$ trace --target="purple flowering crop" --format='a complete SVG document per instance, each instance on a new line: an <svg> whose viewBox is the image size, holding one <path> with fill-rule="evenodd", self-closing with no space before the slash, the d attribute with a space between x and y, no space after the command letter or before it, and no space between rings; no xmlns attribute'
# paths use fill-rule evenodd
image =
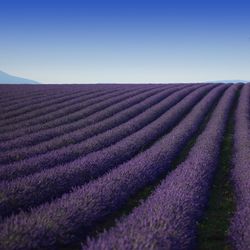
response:
<svg viewBox="0 0 250 250"><path fill-rule="evenodd" d="M7 218L0 226L0 247L3 249L32 249L36 248L45 249L67 244L74 241L78 230L84 226L86 230L100 220L109 214L118 209L128 200L131 195L154 180L160 175L168 170L174 158L178 156L178 152L183 148L185 144L194 134L210 109L212 105L221 94L226 87L222 86L209 92L202 100L198 102L187 116L169 133L164 136L149 148L142 152L132 159L122 164L103 176L64 195L48 204L42 205L32 210L28 213L21 213ZM155 128L155 131L159 130Z"/></svg>
<svg viewBox="0 0 250 250"><path fill-rule="evenodd" d="M239 103L236 111L235 122L234 145L233 165L232 178L235 187L236 195L236 210L234 215L232 219L229 236L232 243L235 249L249 249L250 243L250 118L250 84L243 86L239 100Z"/></svg>
<svg viewBox="0 0 250 250"><path fill-rule="evenodd" d="M81 155L85 155L90 152L99 150L104 147L110 145L135 132L146 125L149 122L153 122L158 123L158 120L154 121L154 120L175 104L189 92L192 90L187 89L175 94L169 98L167 98L143 113L134 119L115 128L93 137L88 140L75 144L60 148L56 150L43 154L18 162L11 164L1 166L0 171L0 180L10 180L37 172L49 168L53 167L56 165L72 161ZM211 86L206 86L199 90L201 93L195 98L201 98L203 93L204 95L207 89L211 89ZM169 126L176 120L168 118ZM183 111L189 107L183 104ZM149 136L156 136L154 134L149 134ZM133 147L137 147L140 145L138 144ZM192 96L188 98L192 100ZM181 113L177 115L184 115ZM176 109L179 107L173 107Z"/></svg>
<svg viewBox="0 0 250 250"><path fill-rule="evenodd" d="M218 161L220 147L224 132L226 123L238 86L233 86L227 90L217 106L203 133L197 139L186 160L179 165L176 170L172 171L162 182L148 199L138 207L127 217L118 222L117 225L108 232L103 233L97 240L88 240L87 246L83 246L83 249L162 249L194 249L194 243L196 226L197 222L201 215L207 200L209 188L211 184L211 180Z"/></svg>
<svg viewBox="0 0 250 250"><path fill-rule="evenodd" d="M249 163L250 147L250 107L250 84L135 84L15 85L0 84L0 250L71 249L104 249L146 249L194 249L199 246L196 238L200 229L197 225L201 220L212 191L211 187L218 178L225 180L228 176L220 176L224 163L220 164L229 150L233 156L227 155L227 167L232 169L232 181L236 206L229 211L225 209L225 216L232 214L230 229L225 227L224 235L229 234L223 241L233 249L248 249L250 244L250 167ZM233 195L231 190L218 191L223 199ZM233 143L229 139L232 118L234 118L234 128ZM218 218L216 209L205 220ZM212 242L216 245L223 243L221 237L219 242ZM211 234L215 234L214 228L210 226Z"/></svg>

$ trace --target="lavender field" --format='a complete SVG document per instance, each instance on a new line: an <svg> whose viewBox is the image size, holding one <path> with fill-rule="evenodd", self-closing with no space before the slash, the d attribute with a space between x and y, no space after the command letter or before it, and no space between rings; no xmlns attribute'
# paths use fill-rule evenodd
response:
<svg viewBox="0 0 250 250"><path fill-rule="evenodd" d="M0 85L0 250L61 249L65 250L86 249L99 250L120 249L124 250L137 249L250 249L250 84L103 84L89 85Z"/></svg>

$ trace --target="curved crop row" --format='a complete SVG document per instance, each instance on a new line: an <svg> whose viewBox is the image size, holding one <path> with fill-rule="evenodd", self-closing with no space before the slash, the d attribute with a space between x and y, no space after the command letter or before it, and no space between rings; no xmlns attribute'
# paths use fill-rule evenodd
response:
<svg viewBox="0 0 250 250"><path fill-rule="evenodd" d="M182 117L208 90L212 88L212 85L198 90L186 98L178 105L175 104L191 91L189 90L174 94L172 97L168 98L137 117L119 126L80 143L71 145L51 152L8 165L5 165L0 168L0 180L11 180L21 176L27 175L46 169L54 167L59 164L63 164L74 160L81 156L76 164L81 162L82 157L87 154L111 145L111 147L103 150L103 152L97 156L88 157L95 163L99 162L101 154L104 162L109 159L108 165L110 166L112 162L123 161L132 156L142 149L146 142L149 143L154 139L163 134L182 118ZM117 145L112 145L120 140L123 140ZM165 112L174 105L170 111L171 112ZM120 155L119 158L115 156ZM146 126L149 122L150 124Z"/></svg>
<svg viewBox="0 0 250 250"><path fill-rule="evenodd" d="M87 138L84 134L87 128L90 136L95 135L125 122L150 107L150 105L158 102L175 91L181 88L161 89L154 89L129 98L94 114L85 119L80 120L74 123L58 127L54 129L45 130L40 132L25 136L0 144L0 148L3 153L0 156L0 163L7 163L11 161L15 161L15 158L22 159L35 155L41 154L61 147L80 142L82 140Z"/></svg>
<svg viewBox="0 0 250 250"><path fill-rule="evenodd" d="M68 107L68 105L76 106L78 103L92 98L98 97L102 95L115 93L117 91L115 90L105 90L100 92L96 91L90 91L85 97L85 92L79 93L81 94L76 94L76 97L70 97L70 98L64 97L63 99L65 98L65 100L59 101L53 105L49 105L42 109L34 109L34 111L29 112L12 117L9 119L3 120L3 121L0 128L2 133L11 131L16 129L21 128L24 126L29 126L35 124L37 119L41 119L43 116L53 112L60 109L64 109ZM10 126L9 130L8 126Z"/></svg>
<svg viewBox="0 0 250 250"><path fill-rule="evenodd" d="M90 89L90 88L95 90L106 89L122 89L129 88L131 89L138 86L139 85L129 85L125 84L121 86L122 85L116 84L118 85L106 84L86 84L82 85L74 84L67 85L69 84L63 84L57 85L59 84L39 85L33 86L30 88L32 86L25 85L2 85L1 83L0 90L1 90L0 97L0 103L16 103L16 104L20 102L30 98L34 98L34 99L40 96L44 96L44 95L47 91L56 92L61 92L65 91L70 92L75 89L81 90L82 89ZM2 99L1 97L2 94Z"/></svg>
<svg viewBox="0 0 250 250"><path fill-rule="evenodd" d="M11 107L20 106L20 103L28 101L32 101L38 100L44 98L46 98L46 94L50 92L50 95L52 95L56 93L58 91L53 91L53 89L46 89L43 91L41 91L37 93L30 93L29 95L20 97L16 96L17 97L12 96L8 97L7 95L1 98L0 103L0 105L4 105L4 108L12 110L11 109L13 108Z"/></svg>
<svg viewBox="0 0 250 250"><path fill-rule="evenodd" d="M44 91L44 88L32 90L29 91L28 87L27 89L27 86L23 89L20 85L19 88L12 88L15 86L6 85L2 85L2 83L0 87L1 93L0 105L1 104L8 105L14 104L26 99L27 98L31 98L31 97L35 98L40 96L43 95ZM53 87L49 87L45 89L48 90L52 90L52 92L54 88Z"/></svg>
<svg viewBox="0 0 250 250"><path fill-rule="evenodd" d="M28 146L32 146L41 142L54 139L53 137L62 135L85 127L99 121L103 120L107 118L106 112L110 113L110 116L112 111L118 105L122 105L127 102L127 100L135 99L141 96L150 95L150 93L156 93L161 91L165 91L165 88L156 88L154 89L150 89L144 92L139 91L138 95L132 95L126 99L122 100L116 104L110 106L102 110L98 111L91 115L75 121L69 124L65 124L31 133L26 135L20 136L17 138L0 143L0 149L2 152L17 148ZM171 87L167 88L166 87L166 91L171 91L175 89L174 87L170 88ZM23 145L17 145L20 141ZM182 86L178 88L183 88Z"/></svg>
<svg viewBox="0 0 250 250"><path fill-rule="evenodd" d="M39 114L38 109L46 108L50 106L51 105L56 105L60 107L59 105L66 101L72 100L73 102L73 98L80 97L94 93L98 92L96 91L92 89L93 90L83 90L70 93L69 92L58 94L56 95L55 93L51 94L47 93L43 99L39 99L39 102L35 103L35 101L38 101L37 98L34 100L26 100L26 102L18 102L19 106L17 105L8 109L4 110L5 113L0 116L3 120L0 125L5 124L3 123L8 123L8 121L19 119L22 121L21 116L25 114L30 112L34 113ZM39 112L43 114L42 110L39 111Z"/></svg>
<svg viewBox="0 0 250 250"><path fill-rule="evenodd" d="M236 112L235 122L234 143L234 155L233 162L232 179L235 187L236 195L236 211L232 219L230 229L230 239L235 249L241 250L242 249L249 249L250 243L250 192L250 147L250 84L248 84L243 87L239 100L239 103Z"/></svg>
<svg viewBox="0 0 250 250"><path fill-rule="evenodd" d="M64 126L70 126L77 122L81 122L81 124L85 124L82 122L89 116L95 113L103 111L100 106L104 109L108 108L117 103L125 100L138 94L146 92L151 90L135 89L133 90L123 92L117 91L110 93L91 98L83 102L74 104L70 107L66 107L58 111L54 111L46 116L44 116L34 120L36 124L40 120L40 124L30 125L29 127L19 128L11 133L16 133L14 138L9 138L8 134L12 134L7 132L4 138L5 139L0 145L0 149L3 145L14 142L18 138L29 138L41 134L41 138L42 136L47 131L52 131ZM41 120L46 118L46 120L44 121ZM73 112L69 112L72 110ZM40 136L36 137L39 138Z"/></svg>
<svg viewBox="0 0 250 250"><path fill-rule="evenodd" d="M46 97L53 97L53 95L59 96L67 93L71 94L73 93L77 93L77 91L80 91L85 89L90 90L96 90L98 89L87 87L80 87L82 86L77 87L65 88L62 85L61 89L59 88L44 88L42 92L38 95L34 94L31 94L24 98L19 101L18 97L16 100L18 102L5 106L4 109L6 111L14 111L16 106L18 109L19 107L22 108L21 104L24 103L39 103L40 100L46 100ZM4 102L7 103L7 100Z"/></svg>
<svg viewBox="0 0 250 250"><path fill-rule="evenodd" d="M100 90L109 89L131 89L139 87L138 84L111 84L86 84L82 85L74 84L67 85L69 84L52 85L52 84L44 86L43 84L39 89L38 86L39 85L33 86L37 89L30 92L28 86L19 85L19 88L12 89L13 85L2 85L1 83L0 90L0 103L6 107L10 105L19 105L23 101L25 102L29 100L34 100L45 97L47 92L50 92L50 94L67 92L69 93L76 90L80 91L86 89L92 89L96 91ZM146 85L148 86L144 85L145 89L149 87L150 89L153 85L151 84ZM159 84L154 84L154 87L163 86ZM174 84L165 84L165 86L170 86ZM184 86L188 84L178 84L180 86ZM19 96L24 91L24 95L19 97Z"/></svg>
<svg viewBox="0 0 250 250"><path fill-rule="evenodd" d="M179 151L198 129L200 123L209 111L212 105L226 87L222 86L217 88L200 101L184 119L179 125L148 149L141 153L131 160L121 165L102 177L79 188L68 194L64 194L61 198L54 201L49 204L45 204L32 210L30 213L21 213L6 219L0 226L0 248L4 250L33 249L46 249L67 244L74 241L78 231L82 228L87 229L99 220L121 207L128 199L133 194L154 180L168 169L173 159L177 156Z"/></svg>
<svg viewBox="0 0 250 250"><path fill-rule="evenodd" d="M39 118L35 119L35 125L31 125L27 120L27 127L20 128L14 131L10 132L0 135L0 140L8 140L24 135L28 133L33 133L42 130L59 126L66 123L70 123L79 120L83 117L85 118L90 115L116 103L117 102L127 98L132 95L135 95L137 91L144 91L142 90L134 90L130 91L125 91L125 93L120 91L116 91L111 93L105 94L104 95L98 94L94 97L89 98L89 100L74 104L71 106L67 106L61 110L52 112ZM99 97L96 96L100 95Z"/></svg>
<svg viewBox="0 0 250 250"><path fill-rule="evenodd" d="M97 240L88 240L87 245L81 249L149 249L195 249L195 243L196 225L207 202L208 195L211 184L214 171L218 163L219 155L221 144L225 130L225 126L235 97L238 86L233 86L227 90L214 111L204 131L198 138L195 144L189 153L188 158L166 177L150 197L130 214L124 218L111 230L100 235Z"/></svg>
<svg viewBox="0 0 250 250"><path fill-rule="evenodd" d="M0 131L7 133L25 126L31 126L37 124L41 122L47 121L47 117L53 117L57 118L67 114L62 112L68 112L70 113L79 110L82 106L85 101L90 101L98 97L102 97L111 95L111 97L119 93L115 90L105 90L100 92L94 91L96 92L91 92L85 96L84 92L75 98L66 98L66 100L61 102L59 100L58 103L53 105L49 105L44 108L32 111L24 114L20 114L19 116L15 117L5 120L4 124L1 124Z"/></svg>
<svg viewBox="0 0 250 250"><path fill-rule="evenodd" d="M45 89L41 95L39 96L37 96L35 95L25 99L17 102L17 103L10 105L9 106L6 100L2 109L3 114L0 114L0 116L4 118L4 117L8 115L7 113L14 112L21 109L29 107L32 105L35 105L53 98L59 98L64 96L67 94L71 94L69 95L76 93L80 91L78 88L78 90L76 89L69 92L70 91L53 91Z"/></svg>
<svg viewBox="0 0 250 250"><path fill-rule="evenodd" d="M19 178L15 181L1 183L0 187L2 191L0 201L0 215L5 216L22 208L23 209L34 206L60 195L68 191L75 185L82 185L91 179L96 178L117 165L133 157L140 149L164 134L183 114L183 108L186 107L186 109L191 108L201 95L201 91L186 98L185 99L152 123L136 133L124 139L108 148L96 152L65 165L62 165L49 170L22 178ZM112 133L111 129L111 133L116 139L116 133ZM131 147L136 140L136 146ZM134 126L127 126L127 128L131 128ZM125 127L119 131L123 131L126 127ZM118 154L120 159L116 159ZM157 132L153 133L151 132L157 130Z"/></svg>
<svg viewBox="0 0 250 250"><path fill-rule="evenodd" d="M43 108L43 107L47 109L49 105L52 106L50 105L56 104L58 107L53 106L52 110L56 110L57 107L57 109L62 108L63 102L68 101L67 104L68 105L75 103L77 103L77 99L75 100L76 96L80 98L85 96L86 95L97 93L107 92L107 90L119 90L119 88L105 88L98 90L98 88L89 87L82 88L76 88L76 90L71 92L70 94L69 90L62 94L62 92L57 99L55 92L54 95L55 98L51 99L51 93L47 93L44 98L44 99L37 103L37 98L31 102L28 100L24 100L27 102L18 103L21 108L19 110L17 106L15 110L10 111L2 118L6 119L13 118L9 120L18 119L24 120L23 119L23 114L26 114L27 112L38 113L37 109ZM38 112L44 113L43 109ZM151 87L146 87L148 88L144 88L145 90ZM33 104L36 100L37 104ZM12 107L13 110L15 107ZM46 90L45 88L45 92L46 94ZM46 97L47 95L47 99L46 101ZM81 99L78 100L81 101Z"/></svg>

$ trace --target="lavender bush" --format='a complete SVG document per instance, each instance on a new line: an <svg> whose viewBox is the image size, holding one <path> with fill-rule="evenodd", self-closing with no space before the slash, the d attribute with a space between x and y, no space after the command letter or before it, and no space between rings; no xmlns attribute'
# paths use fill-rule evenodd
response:
<svg viewBox="0 0 250 250"><path fill-rule="evenodd" d="M130 161L126 162L100 178L74 190L72 193L65 194L59 199L54 200L49 204L45 204L32 210L30 213L21 213L6 219L1 225L0 238L0 247L3 249L32 249L37 248L44 249L67 244L75 240L78 230L84 227L86 231L98 221L119 208L128 200L131 195L154 180L160 175L168 170L174 158L178 156L178 152L183 148L186 142L192 137L199 127L200 122L202 121L210 109L212 105L221 94L225 86L222 86L212 91L196 105L188 115L169 133L163 137L148 149L139 154Z"/></svg>
<svg viewBox="0 0 250 250"><path fill-rule="evenodd" d="M217 106L203 133L197 139L186 160L179 165L176 170L169 174L167 177L149 198L132 212L129 216L123 219L113 228L109 231L104 233L96 240L88 240L87 246L83 246L83 249L177 249L195 249L195 243L194 241L197 222L199 219L206 203L214 171L217 165L221 143L225 129L226 122L234 99L236 91L239 86L233 86L227 90Z"/></svg>
<svg viewBox="0 0 250 250"><path fill-rule="evenodd" d="M161 91L165 93L164 89L154 89L152 90L143 92L129 98L121 101L105 109L95 113L85 118L69 124L65 124L54 128L46 129L42 131L35 132L31 134L25 135L9 141L0 144L0 148L2 151L6 151L10 152L11 149L21 148L24 149L24 146L33 146L41 142L46 141L47 147L49 143L54 137L63 136L71 132L75 132L87 126L101 122L106 119L115 115L120 111L130 107L132 110L133 104L144 100L149 98L150 96L155 94ZM166 93L170 93L174 92L175 88L173 88ZM64 142L68 140L66 139Z"/></svg>
<svg viewBox="0 0 250 250"><path fill-rule="evenodd" d="M237 249L249 249L250 243L250 177L250 121L249 117L250 113L250 84L243 86L239 100L239 103L236 112L235 122L234 145L234 151L233 163L234 167L232 173L232 179L235 187L236 195L236 203L237 205L235 213L232 219L229 236L233 246Z"/></svg>
<svg viewBox="0 0 250 250"><path fill-rule="evenodd" d="M104 147L108 146L139 130L149 122L153 122L147 131L144 130L139 132L142 143L144 143L146 134L147 135L155 138L157 133L165 132L166 127L162 127L161 130L153 133L145 133L155 129L154 124L158 125L161 121L166 122L167 120L168 128L174 124L176 120L182 116L189 107L195 104L196 99L190 97L182 104L181 108L175 105L174 109L178 109L179 113L175 119L170 115L167 117L160 117L160 122L157 117L161 115L178 101L186 95L185 91L184 93L178 93L172 96L172 98L164 100L156 106L132 120L117 127L91 138L90 139L67 147L63 147L59 149L18 162L7 165L3 165L0 169L0 180L10 180L18 177L27 175L49 168L53 167L58 164L73 161L81 155L85 155L90 152L99 150ZM196 98L198 99L202 97L208 89L211 89L211 85L199 91L201 93ZM141 144L136 143L136 145L133 145L131 150L125 153L129 152L134 148L141 149ZM132 137L138 139L138 134L133 134ZM131 142L131 136L126 140ZM190 102L189 106L185 105ZM126 145L124 141L123 145Z"/></svg>

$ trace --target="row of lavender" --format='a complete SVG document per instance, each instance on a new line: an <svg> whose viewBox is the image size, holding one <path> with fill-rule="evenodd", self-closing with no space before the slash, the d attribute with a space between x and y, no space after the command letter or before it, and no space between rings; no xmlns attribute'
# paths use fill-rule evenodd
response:
<svg viewBox="0 0 250 250"><path fill-rule="evenodd" d="M82 95L83 91L75 90L74 92L70 93L64 92L63 94L61 93L55 93L52 91L47 92L46 90L43 97L39 98L37 97L34 99L33 97L30 101L29 98L17 103L18 104L12 105L8 105L8 106L4 108L4 113L0 115L3 120L1 122L2 126L3 126L12 120L18 121L18 119L20 119L29 112L31 113L29 114L36 114L38 117L39 113L37 112L40 108L40 113L47 111L46 109L42 111L42 108L48 108L49 105L54 105L50 107L52 108L53 107L58 108L58 106L63 105L63 102L74 99L75 97L80 96ZM88 94L94 93L94 90L90 91L84 91L84 94Z"/></svg>
<svg viewBox="0 0 250 250"><path fill-rule="evenodd" d="M106 89L108 90L96 91L87 93L83 90L83 94L76 98L72 98L57 105L54 104L47 107L23 114L20 115L9 120L4 120L3 122L4 124L0 127L2 135L0 136L1 140L8 140L17 136L23 135L28 132L29 133L39 131L39 129L44 129L49 128L63 124L68 121L73 121L79 119L84 116L92 112L101 110L101 109L113 104L121 98L129 94L130 91L137 91L135 90L126 90L128 91L112 89ZM87 113L82 114L81 111L83 109L87 109ZM112 97L116 97L118 99L113 100ZM59 105L63 106L59 109L58 107ZM40 126L41 121L44 125ZM113 102L109 104L112 99ZM143 88L141 91L145 91ZM90 108L95 110L89 110ZM66 115L69 114L70 116Z"/></svg>
<svg viewBox="0 0 250 250"><path fill-rule="evenodd" d="M194 146L190 151L187 159L178 166L176 170L172 171L149 198L132 212L128 217L124 218L111 230L100 235L98 239L88 240L87 246L83 246L83 249L195 249L195 235L197 223L207 202L208 195L214 173L217 166L219 156L221 141L222 141L228 116L239 86L235 86L228 89L217 106L203 133L198 138Z"/></svg>
<svg viewBox="0 0 250 250"><path fill-rule="evenodd" d="M21 89L17 89L12 95L7 95L4 90L10 91L10 86L4 88L2 85L0 86L2 98L0 99L0 103L4 105L3 110L5 114L0 114L5 117L9 116L8 112L12 111L19 112L19 109L23 110L24 112L30 110L30 106L34 106L34 110L35 109L42 106L36 106L38 105L42 105L48 102L48 104L54 100L56 104L57 98L65 98L67 95L72 98L76 94L84 92L97 91L112 89L117 89L117 88L105 86L105 88L102 87L86 85L82 86L73 86L71 85L67 87L63 86L58 87L43 86L43 89L39 91L35 91L29 92L26 86L22 88L27 94L19 98L20 90ZM122 89L124 88L119 88Z"/></svg>
<svg viewBox="0 0 250 250"><path fill-rule="evenodd" d="M40 98L43 98L64 93L71 93L83 90L87 91L91 89L96 91L103 89L126 89L130 88L131 89L136 88L140 85L136 84L131 85L122 85L116 84L118 85L108 84L98 84L92 85L94 84L75 85L71 84L72 85L51 85L53 84L47 85L11 85L1 84L0 87L1 92L0 93L0 103L6 105L10 105L19 104L23 101L31 101L31 100L35 103L39 103ZM160 85L154 84L155 88ZM152 88L152 85L147 85ZM168 86L170 85L172 84L168 84Z"/></svg>
<svg viewBox="0 0 250 250"><path fill-rule="evenodd" d="M140 86L132 90L128 88L119 94L127 97L113 100L116 95L110 97L107 107L90 115L90 123L92 118L96 120L82 128L72 129L69 133L61 131L61 135L36 143L23 147L21 140L18 147L6 147L0 158L3 164L0 169L1 182L0 187L0 213L2 217L0 227L0 249L38 249L59 248L75 242L79 242L88 234L88 230L95 227L100 221L121 208L132 196L162 175L167 174L172 164L186 144L196 133L201 123L218 99L220 100L209 122L185 161L172 171L149 198L108 232L101 234L97 239L89 239L83 249L193 249L195 240L196 224L204 209L216 167L221 143L230 109L240 86L208 85L180 86L160 86L144 89ZM232 224L231 236L237 249L247 249L249 228L247 223L244 219L249 217L249 213L245 206L249 199L245 189L249 183L243 174L249 165L249 85L242 88L237 111L235 142L234 178L239 198L237 213ZM105 111L107 115L106 120L98 122L98 117L104 116ZM7 141L1 145L13 145ZM22 138L25 145L25 138L21 135L17 140ZM15 154L19 155L20 159L15 159ZM30 133L26 138L32 138ZM79 117L79 121L85 120ZM73 126L74 122L68 124Z"/></svg>
<svg viewBox="0 0 250 250"><path fill-rule="evenodd" d="M123 144L127 144L124 142L129 142L130 149L128 146L121 152L125 155L134 148L140 150L142 146L145 146L145 142L150 143L152 139L156 139L168 128L172 126L195 104L196 100L202 97L212 86L208 86L194 91L180 102L181 103L175 104L188 93L192 90L183 90L163 100L144 112L126 122L104 132L88 138L93 128L82 129L78 134L82 142L67 145L67 142L62 143L63 147L56 150L49 151L43 154L29 158L20 162L18 161L12 164L3 165L0 169L1 176L0 180L10 180L22 176L53 167L60 164L72 161L79 157L95 151L101 150L102 148L110 146L124 138ZM166 113L170 107L174 110L170 114ZM155 131L156 127L161 128L162 129L152 133L149 132ZM172 118L172 113L176 113L176 119ZM138 141L135 145L130 144L136 140ZM98 125L100 126L105 125L104 121ZM122 117L127 117L126 114ZM51 143L54 144L54 139ZM142 144L138 142L141 140Z"/></svg>
<svg viewBox="0 0 250 250"><path fill-rule="evenodd" d="M129 88L109 86L102 87L98 86L89 86L83 85L71 87L67 87L67 88L62 86L52 89L48 86L44 86L42 91L40 90L37 94L35 91L29 95L21 98L15 97L14 100L10 100L9 101L10 97L6 97L1 100L0 98L0 103L4 105L2 109L2 113L0 114L1 118L9 118L14 116L20 115L20 119L22 114L26 114L28 112L34 112L38 117L39 113L36 113L40 107L40 109L46 107L52 104L51 108L58 104L57 108L61 108L64 104L64 101L68 101L70 100L75 101L72 99L96 92L97 93L103 92L109 90L109 91L114 90L121 90L125 91ZM135 86L128 89L139 89L139 86ZM145 91L148 88L154 88L151 86L147 86L149 87L144 87ZM1 93L3 96L3 90L0 85ZM160 86L154 86L155 89ZM29 91L25 88L24 88L27 92ZM43 112L42 110L39 111Z"/></svg>
<svg viewBox="0 0 250 250"><path fill-rule="evenodd" d="M67 123L50 129L46 129L39 132L26 135L4 143L0 144L1 149L6 152L7 151L9 152L14 149L21 147L19 143L21 143L22 147L26 146L27 147L36 145L41 143L47 140L52 141L53 137L66 136L74 136L75 131L80 132L77 134L82 134L81 130L85 127L91 125L96 126L97 123L102 124L109 118L113 119L112 123L116 124L113 117L119 114L126 113L127 117L132 117L144 111L148 108L159 102L165 98L170 94L177 90L176 88L169 88L171 89L161 90L155 89L138 94L134 96L128 98L106 108L87 117L86 116L82 119L75 121L72 123ZM68 139L61 139L64 141L68 141ZM38 151L42 151L41 146ZM48 142L46 147L49 147ZM75 139L79 138L77 135ZM136 106L136 109L133 107Z"/></svg>
<svg viewBox="0 0 250 250"><path fill-rule="evenodd" d="M232 220L230 231L230 238L232 243L235 248L239 250L244 249L249 249L250 245L250 178L250 84L244 86L242 92L236 112L235 124L234 144L233 167L232 177L236 192L236 212Z"/></svg>
<svg viewBox="0 0 250 250"><path fill-rule="evenodd" d="M150 110L150 113L142 114L140 116L146 120L150 117L152 122L147 126L140 130L136 131L136 124L138 128L142 124L142 120L135 119L135 123L130 122L119 127L113 129L102 135L99 135L97 141L93 141L92 145L96 147L101 141L103 146L107 146L113 142L115 144L84 156L84 146L79 147L81 157L67 164L63 164L56 167L55 166L50 169L45 169L43 162L41 158L37 158L37 166L40 163L44 170L39 173L20 178L11 182L4 182L0 184L2 194L5 198L0 200L0 210L2 215L18 210L20 208L26 208L32 205L36 205L70 190L75 185L82 185L91 179L96 178L119 164L130 159L138 153L142 148L146 149L146 146L151 144L167 132L170 128L174 126L187 111L196 104L199 99L210 89L207 87L194 91L171 109L156 119L157 113L155 109ZM183 93L173 95L174 98L169 98L160 104L161 110L167 104L169 105L181 98ZM3 168L1 168L2 177L11 171L17 175L17 169L12 167L7 169L3 173ZM222 86L213 91L217 96L226 88ZM66 151L63 151L62 155L59 159L65 161ZM22 171L31 171L32 165L27 168L27 164ZM72 158L72 147L68 153ZM88 150L91 149L90 145L90 141L87 141L88 145ZM124 137L124 139L119 140L120 137ZM52 158L50 158L50 163L52 162ZM21 194L18 190L22 190ZM48 163L45 168L48 168Z"/></svg>
<svg viewBox="0 0 250 250"><path fill-rule="evenodd" d="M20 103L20 101L26 100L31 98L34 99L42 97L47 96L48 93L54 93L54 91L59 92L57 93L67 91L68 93L72 91L72 86L68 85L60 86L60 89L56 88L55 89L55 85L52 85L44 87L44 85L25 85L27 86L21 85L11 85L1 84L0 87L1 92L0 97L0 103L3 104L9 105L10 104ZM67 88L64 87L66 86Z"/></svg>
<svg viewBox="0 0 250 250"><path fill-rule="evenodd" d="M118 209L127 202L130 196L149 184L156 179L162 174L167 172L172 162L186 143L195 133L198 129L200 124L211 108L214 103L221 95L226 86L220 86L211 90L204 98L198 98L198 93L194 94L189 100L196 99L196 104L188 115L168 133L160 139L155 142L151 147L140 153L130 160L120 165L115 164L116 167L109 172L90 182L54 200L47 204L43 204L35 208L28 212L17 214L3 220L1 226L0 239L2 249L21 249L48 248L67 244L75 240L80 229L86 231L100 220ZM150 131L154 133L158 131L157 127ZM205 86L206 90L204 94L208 92L209 88ZM117 158L122 155L118 153L115 158ZM118 149L120 147L114 147L113 150ZM179 114L176 111L175 116ZM172 114L171 118L175 118ZM136 143L134 141L131 146Z"/></svg>

